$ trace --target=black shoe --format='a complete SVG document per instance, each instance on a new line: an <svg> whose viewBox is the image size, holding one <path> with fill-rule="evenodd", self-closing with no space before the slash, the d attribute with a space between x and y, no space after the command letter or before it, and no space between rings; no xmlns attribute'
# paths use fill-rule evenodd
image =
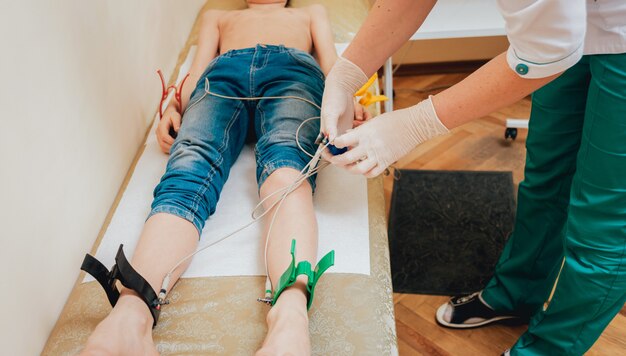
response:
<svg viewBox="0 0 626 356"><path fill-rule="evenodd" d="M436 316L437 323L445 327L460 329L465 329L481 327L498 322L513 325L520 325L528 321L527 319L516 315L499 313L490 308L482 299L479 291L470 295L452 297L449 302L440 306L437 311ZM450 318L445 318L447 309L451 309Z"/></svg>

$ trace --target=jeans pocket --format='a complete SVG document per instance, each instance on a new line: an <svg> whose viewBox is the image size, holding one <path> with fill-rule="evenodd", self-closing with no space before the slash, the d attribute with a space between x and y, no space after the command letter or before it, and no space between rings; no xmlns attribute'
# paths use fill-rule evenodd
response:
<svg viewBox="0 0 626 356"><path fill-rule="evenodd" d="M200 78L200 80L203 80L204 78L215 66L223 57L223 55L219 55L209 62L209 64L208 64Z"/></svg>
<svg viewBox="0 0 626 356"><path fill-rule="evenodd" d="M211 60L200 77L196 83L195 87L191 94L185 111L191 107L195 105L206 96L206 91L204 86L207 80L207 77L210 72L224 56L220 55Z"/></svg>
<svg viewBox="0 0 626 356"><path fill-rule="evenodd" d="M301 51L288 50L287 52L291 59L296 63L303 66L308 68L311 70L323 81L326 79L319 65L311 55L305 52Z"/></svg>
<svg viewBox="0 0 626 356"><path fill-rule="evenodd" d="M184 112L185 113L192 107L194 106L204 98L207 94L204 88L200 89L201 85L197 85L193 92L192 92L187 105ZM205 80L204 76L203 78L202 76L201 80ZM183 117L184 119L184 114Z"/></svg>

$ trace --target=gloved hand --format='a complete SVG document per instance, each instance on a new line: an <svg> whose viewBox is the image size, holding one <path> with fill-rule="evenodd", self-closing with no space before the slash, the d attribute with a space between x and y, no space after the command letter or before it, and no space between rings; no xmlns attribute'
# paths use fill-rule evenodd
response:
<svg viewBox="0 0 626 356"><path fill-rule="evenodd" d="M343 57L339 57L330 71L325 82L325 89L323 95L321 113L321 130L331 141L336 138L338 134L343 133L352 127L354 116L354 95L369 79L358 66Z"/></svg>
<svg viewBox="0 0 626 356"><path fill-rule="evenodd" d="M332 156L327 153L323 157L336 165L342 166L354 173L363 174L367 177L374 177L380 174L390 165L405 155L418 145L428 139L450 132L438 118L432 103L432 96L414 106L383 114L336 138L333 143L337 148L351 147L348 151L340 155Z"/></svg>

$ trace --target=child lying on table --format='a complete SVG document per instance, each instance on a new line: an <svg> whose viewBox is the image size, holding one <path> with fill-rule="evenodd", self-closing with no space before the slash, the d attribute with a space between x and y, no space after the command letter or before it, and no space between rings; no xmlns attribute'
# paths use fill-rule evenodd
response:
<svg viewBox="0 0 626 356"><path fill-rule="evenodd" d="M240 101L222 98L208 94L205 90L233 97L297 96L321 105L325 76L337 59L330 25L324 8L319 5L302 8L286 8L286 1L257 0L248 2L248 9L233 11L209 10L202 15L197 52L193 61L188 82L196 81L198 86L187 85L183 87L180 103L173 100L165 110L157 129L157 138L162 150L170 154L166 171L154 192L152 210L146 222L132 260L132 267L158 292L164 277L177 262L195 250L206 219L214 212L220 193L231 168L248 138L256 139L257 180L261 199L295 181L310 159L296 144L296 131L305 119L319 116L319 108L302 100L292 99ZM279 278L291 261L291 238L297 239L298 259L315 262L317 249L317 226L312 199L315 182L313 175L286 197L275 219L267 254L269 275L275 293ZM158 354L152 338L153 317L145 302L131 289L124 288L112 312L96 327L82 354ZM267 315L268 333L258 355L305 355L310 353L307 307L308 295L306 277L300 276L294 284L283 291ZM315 140L320 129L316 120L303 125L299 132L299 142L310 154L316 151ZM170 285L174 284L188 265L188 260L172 273ZM359 106L355 104L355 118L362 121L369 115ZM268 209L279 197L267 199L264 205ZM264 230L268 229L270 219L264 219ZM177 133L175 138L170 135L171 128ZM318 62L311 55L312 51L316 54Z"/></svg>

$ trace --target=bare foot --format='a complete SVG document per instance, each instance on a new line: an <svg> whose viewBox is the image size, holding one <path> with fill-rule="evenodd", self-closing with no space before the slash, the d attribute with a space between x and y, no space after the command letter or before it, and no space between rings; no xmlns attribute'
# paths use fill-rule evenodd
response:
<svg viewBox="0 0 626 356"><path fill-rule="evenodd" d="M94 355L159 355L152 338L152 331L153 319L147 307L143 301L136 296L127 294L121 296L116 305L108 316L100 322L89 338L84 349L80 354L81 356Z"/></svg>
<svg viewBox="0 0 626 356"><path fill-rule="evenodd" d="M282 293L276 303L268 313L266 320L268 324L268 333L261 349L257 351L256 356L279 356L288 355L292 356L311 355L311 348L309 334L309 326L307 308L307 299L304 293L300 290L293 288L289 288Z"/></svg>

